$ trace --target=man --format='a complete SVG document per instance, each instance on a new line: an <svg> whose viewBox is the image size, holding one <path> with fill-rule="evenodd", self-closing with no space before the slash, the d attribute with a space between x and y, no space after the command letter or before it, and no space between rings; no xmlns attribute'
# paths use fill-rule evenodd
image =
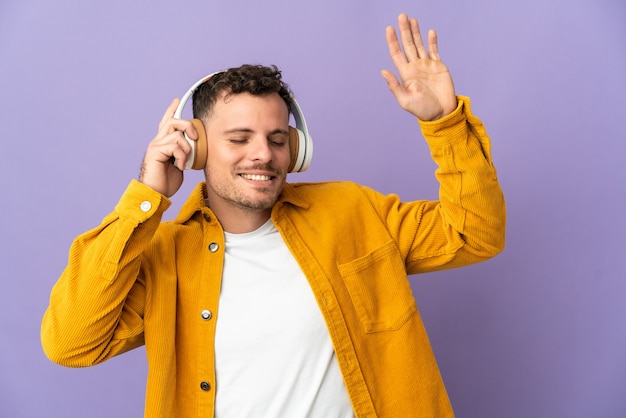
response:
<svg viewBox="0 0 626 418"><path fill-rule="evenodd" d="M393 28L386 28L388 48L401 80L388 71L381 72L401 107L417 117L438 167L437 176L441 184L440 201L403 202L350 182L286 184L289 163L288 122L290 95L276 68L245 66L216 75L195 94L193 111L206 128L207 154L204 183L199 184L173 222L160 222L169 200L183 182L183 170L191 150L182 133L197 141L199 135L192 122L173 118L176 99L165 112L157 134L147 148L139 181L132 181L113 212L96 228L78 237L71 248L68 266L55 286L42 325L42 343L49 359L69 367L91 366L144 344L149 364L145 416L292 417L449 417L453 413L411 291L407 275L461 266L485 260L503 250L506 208L491 159L489 139L480 121L470 113L468 98L456 97L450 73L439 58L435 31L428 33L428 52L422 43L417 21L402 14L398 20L402 47Z"/></svg>

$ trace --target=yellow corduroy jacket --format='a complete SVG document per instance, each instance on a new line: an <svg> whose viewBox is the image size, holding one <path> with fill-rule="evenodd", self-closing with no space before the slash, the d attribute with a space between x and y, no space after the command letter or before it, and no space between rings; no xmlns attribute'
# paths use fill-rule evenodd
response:
<svg viewBox="0 0 626 418"><path fill-rule="evenodd" d="M466 265L488 259L504 249L505 204L490 154L490 142L482 124L470 111L468 98L459 97L459 105L453 113L436 122L419 122L438 168L436 174L440 184L440 201L401 202L396 195L385 196L363 186L348 182L287 184L272 212L272 219L307 278L325 320L356 417L451 417L453 412L412 293L407 275ZM213 417L215 397L215 360L212 352L216 322L219 318L219 300L224 250L224 232L210 208L206 206L204 183L197 186L174 221L160 222L170 200L140 183L133 180L115 208L98 227L76 238L71 248L68 265L52 291L49 306L42 321L42 345L50 360L69 367L91 366L145 343L148 362L145 417Z"/></svg>

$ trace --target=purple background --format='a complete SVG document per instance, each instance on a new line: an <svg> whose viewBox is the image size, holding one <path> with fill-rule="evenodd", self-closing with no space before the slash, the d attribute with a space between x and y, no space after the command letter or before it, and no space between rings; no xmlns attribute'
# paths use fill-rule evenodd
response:
<svg viewBox="0 0 626 418"><path fill-rule="evenodd" d="M410 278L451 398L458 417L626 417L626 188L622 165L625 155L626 7L622 0L531 0L516 2L440 0L408 1L318 0L300 3L285 1L69 1L3 0L0 6L0 113L3 160L0 169L2 209L0 262L3 287L0 296L0 417L135 417L142 416L146 368L143 348L96 367L72 371L52 364L43 355L39 340L40 320L48 301L49 291L63 269L72 237L94 226L111 210L131 178L136 177L143 154L168 103L206 73L247 62L279 65L302 105L315 141L315 156L309 172L291 176L291 181L349 179L410 199L438 197L433 165L413 117L400 109L379 74L381 68L393 69L384 40L384 29L402 10L420 19L423 29L435 27L440 35L440 53L452 72L458 93L472 97L474 113L483 120L493 141L493 153L508 203L508 238L505 252L489 262L461 269ZM172 218L200 174L191 172L166 217Z"/></svg>

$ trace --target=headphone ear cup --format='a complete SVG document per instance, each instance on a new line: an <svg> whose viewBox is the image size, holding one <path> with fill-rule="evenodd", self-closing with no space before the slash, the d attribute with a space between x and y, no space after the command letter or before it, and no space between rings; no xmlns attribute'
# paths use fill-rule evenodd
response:
<svg viewBox="0 0 626 418"><path fill-rule="evenodd" d="M311 139L302 130L289 126L290 163L288 170L288 172L302 172L308 169L312 159L313 146Z"/></svg>
<svg viewBox="0 0 626 418"><path fill-rule="evenodd" d="M205 168L208 154L208 148L206 132L204 125L199 119L191 119L191 121L198 134L197 140L188 140L192 146L192 155L190 155L191 165L190 167L188 161L188 167L195 170L201 170Z"/></svg>
<svg viewBox="0 0 626 418"><path fill-rule="evenodd" d="M298 158L300 146L300 131L297 129L289 126L289 138L290 160L290 164L288 168L288 172L292 172L298 161Z"/></svg>

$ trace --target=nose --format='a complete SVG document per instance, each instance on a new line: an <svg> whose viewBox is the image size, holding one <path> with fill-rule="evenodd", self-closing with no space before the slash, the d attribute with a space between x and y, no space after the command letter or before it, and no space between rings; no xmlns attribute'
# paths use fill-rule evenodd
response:
<svg viewBox="0 0 626 418"><path fill-rule="evenodd" d="M269 142L267 138L258 137L250 142L249 152L248 157L253 161L261 162L265 163L269 162L273 160L273 152L270 146Z"/></svg>

